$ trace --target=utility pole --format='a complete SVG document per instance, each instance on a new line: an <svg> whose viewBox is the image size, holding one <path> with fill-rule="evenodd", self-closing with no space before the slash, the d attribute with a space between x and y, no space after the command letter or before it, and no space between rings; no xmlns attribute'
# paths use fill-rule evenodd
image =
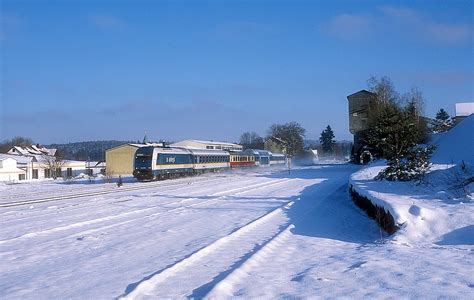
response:
<svg viewBox="0 0 474 300"><path fill-rule="evenodd" d="M291 156L288 156L288 174L291 174Z"/></svg>

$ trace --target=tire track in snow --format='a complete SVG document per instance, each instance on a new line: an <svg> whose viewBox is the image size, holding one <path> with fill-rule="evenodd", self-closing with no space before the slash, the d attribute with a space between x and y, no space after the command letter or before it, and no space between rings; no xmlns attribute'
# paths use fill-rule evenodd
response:
<svg viewBox="0 0 474 300"><path fill-rule="evenodd" d="M117 223L104 226L105 228L109 228L129 223L147 217L152 217L168 213L180 211L204 204L214 201L218 201L226 197L228 193L233 193L236 195L248 192L260 188L264 188L282 183L283 183L292 179L280 179L276 181L260 183L248 186L229 189L211 194L208 197L221 196L217 198L213 198L198 202L190 205L173 208L169 210L160 211L150 215L143 216L122 222ZM128 216L160 208L155 206L143 209L140 209L119 214L75 223L62 226L39 231L26 233L15 237L3 240L0 240L0 245L22 239L32 238L37 236L41 236L77 228L117 219ZM187 199L182 199L168 204L178 204L195 200L202 200L198 198L189 198ZM94 228L93 231L97 231L100 228ZM77 235L81 233L75 233L72 235Z"/></svg>
<svg viewBox="0 0 474 300"><path fill-rule="evenodd" d="M292 235L291 231L294 227L294 225L290 224L265 243L265 244L252 255L247 258L241 265L217 283L205 296L205 298L214 299L219 299L235 297L236 285L249 277L252 270L265 263L265 261L276 254L281 255L281 249L286 246L286 242Z"/></svg>
<svg viewBox="0 0 474 300"><path fill-rule="evenodd" d="M340 195L346 193L348 187L347 183L342 183L337 182L331 185L333 188L329 189L323 194L320 193L321 201L317 201L305 208L305 212L292 220L294 224L290 224L273 238L268 241L260 249L250 256L237 268L236 268L215 284L206 295L200 295L200 298L213 299L226 299L238 296L239 289L238 285L251 277L251 275L257 273L258 268L262 266L271 259L272 265L285 264L291 257L291 253L295 251L295 246L287 242L292 236L291 229L295 228L295 224L297 224L309 217L310 213L319 206L322 201L331 201L331 197ZM272 291L263 285L260 295L272 295Z"/></svg>
<svg viewBox="0 0 474 300"><path fill-rule="evenodd" d="M289 201L254 220L236 229L229 234L216 240L210 244L194 252L188 256L163 269L148 276L136 283L130 284L123 295L118 298L133 299L139 299L156 296L171 298L188 296L189 292L204 282L208 282L219 276L223 270L227 270L240 261L246 256L251 254L254 248L270 239L271 240L275 238L274 231L278 237L281 233L281 225L287 223L287 218L283 212L289 209L294 203L294 201ZM194 276L190 278L188 270L192 267ZM172 295L163 294L172 290ZM195 274L200 271L205 272L202 274ZM283 232L289 228L288 225Z"/></svg>
<svg viewBox="0 0 474 300"><path fill-rule="evenodd" d="M116 202L116 199L110 198L103 198L101 199L93 198L89 200L82 202L66 202L64 207L61 207L61 213L68 213L79 210L90 209L95 206L102 206L105 204L110 204ZM23 220L30 220L44 217L50 215L57 215L57 210L52 210L45 213L34 211L30 213L34 215L29 215L22 218L15 214L8 214L12 218L8 220L2 220L5 225L9 222L17 222ZM172 191L181 190L185 190L190 188L194 188L193 184L198 184L203 181L192 181L191 184L188 182L179 183L171 185L157 186L158 187L167 189L175 189ZM227 178L218 177L211 180L203 180L206 184L210 182L219 182L222 180L226 180ZM23 210L19 211L22 215L25 211ZM164 192L161 189L160 192ZM26 212L30 212L29 210Z"/></svg>

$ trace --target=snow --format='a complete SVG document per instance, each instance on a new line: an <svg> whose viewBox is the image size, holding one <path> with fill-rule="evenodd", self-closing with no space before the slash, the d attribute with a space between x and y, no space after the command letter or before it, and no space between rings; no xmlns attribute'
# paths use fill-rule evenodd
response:
<svg viewBox="0 0 474 300"><path fill-rule="evenodd" d="M396 257L396 266L386 261L380 266L388 267L399 276L396 280L401 280L408 275L405 269L416 268L416 274L409 274L418 290L411 290L402 285L399 296L414 298L432 298L437 297L474 298L474 279L473 275L474 265L474 183L467 184L468 179L474 177L473 160L474 151L472 137L474 116L470 116L448 132L439 137L436 142L439 146L433 157L434 164L431 170L421 182L399 182L377 181L373 179L386 165L382 162L377 162L351 175L350 183L358 194L367 198L376 205L384 207L393 217L401 229L391 237L385 241L384 249L393 248L394 255L404 255ZM400 267L405 262L403 273L399 271ZM379 257L384 250L374 254ZM427 289L431 285L432 291Z"/></svg>
<svg viewBox="0 0 474 300"><path fill-rule="evenodd" d="M456 126L446 133L445 133L438 139L435 142L438 146L432 157L432 162L438 164L458 164L462 161L471 165L474 166L474 115L471 115L462 121Z"/></svg>
<svg viewBox="0 0 474 300"><path fill-rule="evenodd" d="M423 233L426 239L420 240L410 233L408 225L394 237L381 236L378 226L353 204L348 194L348 179L360 167L348 164L325 164L298 168L290 171L267 168L233 171L152 183L139 183L129 180L119 189L114 183L89 183L85 180L68 184L58 181L1 186L0 203L54 196L55 201L0 208L0 296L5 299L98 298L124 298L131 299L154 298L199 298L222 299L233 297L274 299L279 298L345 297L368 298L473 298L474 281L472 277L474 246L465 236L472 236L472 203L459 197L451 203L445 194L429 206L430 200L415 198L419 216L430 222L436 222L436 216L446 217L431 234ZM352 182L373 187L371 177L375 171L369 168L355 174ZM382 194L395 192L387 189L376 192ZM66 198L80 193L86 194L78 198ZM398 212L399 206L394 203L393 210ZM400 213L400 219L407 217Z"/></svg>

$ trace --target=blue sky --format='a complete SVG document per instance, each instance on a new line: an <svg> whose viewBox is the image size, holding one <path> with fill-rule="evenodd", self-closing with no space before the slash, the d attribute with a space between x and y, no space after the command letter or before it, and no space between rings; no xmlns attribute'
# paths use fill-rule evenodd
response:
<svg viewBox="0 0 474 300"><path fill-rule="evenodd" d="M441 106L454 115L454 103L473 101L474 71L474 5L472 1L108 1L16 1L2 0L0 19L1 74L0 109L0 141L18 135L30 137L38 143L69 142L102 139L141 140L145 129L150 139L180 140L188 138L238 141L241 132L252 131L264 135L271 124L298 121L307 131L307 138L317 139L327 124L332 126L338 139L349 139L346 96L366 87L369 76L389 76L402 94L415 85L424 93L427 116L433 116Z"/></svg>

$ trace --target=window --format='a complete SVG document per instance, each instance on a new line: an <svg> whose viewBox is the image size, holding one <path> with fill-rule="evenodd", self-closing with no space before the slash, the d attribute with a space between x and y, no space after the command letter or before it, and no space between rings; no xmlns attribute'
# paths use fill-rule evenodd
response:
<svg viewBox="0 0 474 300"><path fill-rule="evenodd" d="M51 170L49 169L44 169L44 177L46 178L50 178L51 176Z"/></svg>
<svg viewBox="0 0 474 300"><path fill-rule="evenodd" d="M214 149L214 147L212 146L206 146L206 149Z"/></svg>
<svg viewBox="0 0 474 300"><path fill-rule="evenodd" d="M67 168L66 177L68 178L72 177L73 172L72 174L72 168Z"/></svg>
<svg viewBox="0 0 474 300"><path fill-rule="evenodd" d="M32 172L32 178L34 179L38 179L38 169L33 169Z"/></svg>
<svg viewBox="0 0 474 300"><path fill-rule="evenodd" d="M19 180L25 180L25 174L19 174Z"/></svg>
<svg viewBox="0 0 474 300"><path fill-rule="evenodd" d="M56 177L62 177L62 172L61 168L57 168L56 171Z"/></svg>

